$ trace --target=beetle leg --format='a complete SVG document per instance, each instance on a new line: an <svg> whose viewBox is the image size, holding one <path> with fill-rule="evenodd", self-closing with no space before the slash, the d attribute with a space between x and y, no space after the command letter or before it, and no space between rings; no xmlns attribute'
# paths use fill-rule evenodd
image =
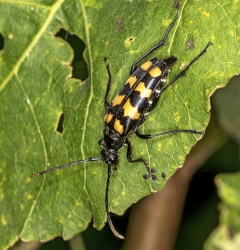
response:
<svg viewBox="0 0 240 250"><path fill-rule="evenodd" d="M203 51L192 60L187 67L176 76L165 86L161 89L161 94L170 86L176 81L180 78L185 75L187 71L193 63L194 63L203 55L207 52L207 48L211 45L214 45L210 42L208 42L208 43Z"/></svg>
<svg viewBox="0 0 240 250"><path fill-rule="evenodd" d="M176 128L176 129L160 133L151 135L152 134L142 134L138 131L135 132L135 133L139 138L144 139L151 139L151 138L170 134L175 134L181 132L195 134L201 134L204 132L197 132L199 131L188 129L190 130L180 129Z"/></svg>
<svg viewBox="0 0 240 250"><path fill-rule="evenodd" d="M104 104L105 106L105 108L107 111L110 105L107 100L113 80L112 75L110 70L110 66L108 62L107 63L107 58L105 57L104 59L106 67L108 74L109 79L108 80L107 90L106 91Z"/></svg>
<svg viewBox="0 0 240 250"><path fill-rule="evenodd" d="M150 177L153 179L151 180L156 180L157 178L157 176L152 174L153 173L157 172L156 171L155 169L150 167L148 163L142 158L140 158L133 160L132 157L132 149L131 140L128 138L126 138L126 141L125 141L127 145L127 158L128 162L133 163L139 162L143 162L143 163L145 166L148 172L148 174L143 175L144 179L146 179Z"/></svg>
<svg viewBox="0 0 240 250"><path fill-rule="evenodd" d="M172 22L169 26L164 36L164 38L153 47L145 54L142 56L131 66L130 75L134 74L133 73L137 68L137 64L153 52L157 49L161 47L165 44L169 34L173 27L176 22L176 21L178 18L178 5L176 8L176 14Z"/></svg>

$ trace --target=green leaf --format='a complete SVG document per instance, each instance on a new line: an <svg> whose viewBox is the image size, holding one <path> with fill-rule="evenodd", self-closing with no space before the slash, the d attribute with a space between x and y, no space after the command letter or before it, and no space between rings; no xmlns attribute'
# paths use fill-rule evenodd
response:
<svg viewBox="0 0 240 250"><path fill-rule="evenodd" d="M97 142L103 137L104 99L108 78L103 59L108 57L114 79L110 97L111 101L127 79L132 63L154 45L161 40L176 12L170 4L163 0L141 1L100 1L40 0L20 2L0 2L0 32L4 39L4 47L0 54L0 108L1 112L0 119L0 160L0 230L2 237L0 248L4 249L21 237L24 241L39 240L45 241L59 235L67 239L84 230L93 216L95 228L102 229L106 219L104 200L107 174L107 165L100 162L84 164L33 179L29 178L30 174L65 163L94 156L100 157L100 149ZM209 98L217 87L223 87L231 77L239 72L240 67L239 32L239 4L225 0L220 2L200 2L190 1L180 2L179 18L170 35L166 45L147 58L164 58L174 54L178 59L178 63L172 68L170 80L203 49L210 40L214 44L202 58L193 65L186 75L165 92L156 109L149 115L147 120L140 130L144 133L158 133L177 128L204 131L209 121ZM152 192L160 190L166 181L160 177L164 171L168 179L183 163L186 155L201 136L183 133L145 141L132 136L133 150L133 158L143 157L157 170L158 180L153 182L142 178L146 171L143 164L129 164L126 159L126 148L121 150L117 177L111 178L109 204L111 211L121 214L133 203ZM81 38L86 45L84 56L89 68L89 79L83 82L70 78L72 69L69 65L74 56L68 43L54 36L61 27ZM64 113L63 134L56 132L59 118ZM194 40L194 49L185 50L186 43L192 36Z"/></svg>
<svg viewBox="0 0 240 250"><path fill-rule="evenodd" d="M205 243L204 249L224 249L222 250L231 249L239 249L240 246L239 241L240 233L239 235L240 229L240 225L239 221L240 217L240 207L239 200L240 196L239 191L240 187L239 180L239 173L233 173L231 174L223 174L219 175L215 178L215 182L218 188L218 192L220 197L222 201L220 208L220 224L213 232Z"/></svg>

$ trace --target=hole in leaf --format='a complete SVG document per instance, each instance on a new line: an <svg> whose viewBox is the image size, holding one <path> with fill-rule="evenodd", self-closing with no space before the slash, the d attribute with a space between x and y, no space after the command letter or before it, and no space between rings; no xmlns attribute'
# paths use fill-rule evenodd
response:
<svg viewBox="0 0 240 250"><path fill-rule="evenodd" d="M74 58L71 65L73 69L72 74L73 77L79 79L83 81L87 79L88 77L88 70L87 65L83 57L83 53L86 47L84 43L78 36L69 34L66 30L62 29L56 34L56 37L60 37L68 42L69 44L72 48L74 52Z"/></svg>
<svg viewBox="0 0 240 250"><path fill-rule="evenodd" d="M129 47L134 40L134 38L132 37L128 38L125 40L125 46L128 47Z"/></svg>
<svg viewBox="0 0 240 250"><path fill-rule="evenodd" d="M4 46L4 39L1 33L0 34L0 50L3 50Z"/></svg>
<svg viewBox="0 0 240 250"><path fill-rule="evenodd" d="M59 116L58 124L56 130L57 132L62 133L63 133L63 127L64 117L64 113L61 113L60 118Z"/></svg>

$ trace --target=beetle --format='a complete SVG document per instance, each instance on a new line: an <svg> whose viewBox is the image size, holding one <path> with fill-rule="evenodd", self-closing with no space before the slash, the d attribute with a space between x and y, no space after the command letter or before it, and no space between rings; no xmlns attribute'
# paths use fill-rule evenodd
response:
<svg viewBox="0 0 240 250"><path fill-rule="evenodd" d="M166 80L169 74L171 67L176 63L177 58L173 56L163 59L154 58L145 62L139 67L136 65L157 49L163 46L166 42L169 34L178 18L178 7L177 7L175 16L172 22L169 26L162 40L159 42L146 53L133 63L130 70L130 76L110 105L107 100L113 80L110 68L106 58L104 59L108 75L108 83L104 101L105 111L104 122L105 124L103 133L104 138L97 143L102 148L101 153L101 157L92 157L82 160L75 161L36 173L29 176L32 178L60 169L70 166L87 162L102 161L106 163L108 167L107 176L105 198L105 207L107 216L107 220L112 231L118 238L123 239L125 237L117 232L112 223L108 206L108 197L110 180L113 170L116 170L119 162L119 152L122 147L127 146L127 159L129 163L142 162L145 166L148 173L143 175L144 180L150 178L153 180L157 180L156 170L150 167L148 163L142 158L133 159L131 141L129 137L134 134L142 139L148 139L168 134L173 134L181 132L195 134L202 134L202 132L190 129L174 129L169 131L156 134L141 134L138 129L144 122L148 114L156 107L160 97L171 85L181 77L185 75L190 66L198 60L201 56L207 52L207 48L213 43L208 43L202 52L193 59L186 68L166 84ZM166 178L165 172L161 178Z"/></svg>

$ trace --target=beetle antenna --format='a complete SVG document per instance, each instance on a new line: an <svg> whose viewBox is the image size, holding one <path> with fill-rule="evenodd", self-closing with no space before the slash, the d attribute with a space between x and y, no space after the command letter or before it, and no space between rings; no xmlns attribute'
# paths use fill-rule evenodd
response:
<svg viewBox="0 0 240 250"><path fill-rule="evenodd" d="M41 175L61 169L71 166L83 163L90 161L97 161L102 160L102 158L98 158L92 157L90 158L88 158L84 160L79 160L75 162L71 162L66 164L51 168L37 173L30 175L31 178L34 178Z"/></svg>
<svg viewBox="0 0 240 250"><path fill-rule="evenodd" d="M118 233L114 227L112 222L109 210L108 203L108 198L109 188L111 172L111 165L108 165L108 174L106 187L105 200L106 209L107 219L109 225L111 229L115 236L116 236L121 239L125 239L125 237Z"/></svg>

